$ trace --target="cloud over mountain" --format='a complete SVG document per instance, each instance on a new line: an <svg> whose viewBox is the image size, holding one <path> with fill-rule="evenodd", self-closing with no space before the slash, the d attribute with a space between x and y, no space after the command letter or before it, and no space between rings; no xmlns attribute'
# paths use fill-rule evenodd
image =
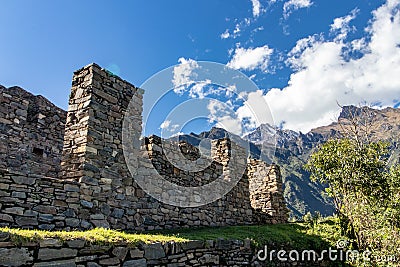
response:
<svg viewBox="0 0 400 267"><path fill-rule="evenodd" d="M287 62L293 70L287 86L283 88L273 88L263 95L273 113L277 125L281 124L286 128L306 132L315 127L331 123L338 115L339 108L337 102L343 105L365 102L369 103L376 107L392 106L400 101L400 81L397 77L400 72L400 0L390 0L373 12L373 17L365 31L366 35L360 39L348 40L347 34L352 28L350 24L357 14L357 10L353 10L348 16L335 19L331 26L331 31L335 35L328 40L323 34L318 34L301 39L287 55ZM228 65L250 69L260 64L253 63L261 61L250 60L246 63L236 60Z"/></svg>

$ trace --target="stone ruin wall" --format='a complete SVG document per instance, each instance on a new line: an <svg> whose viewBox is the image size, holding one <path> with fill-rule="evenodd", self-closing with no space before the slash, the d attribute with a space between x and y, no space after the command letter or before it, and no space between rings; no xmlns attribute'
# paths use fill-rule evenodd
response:
<svg viewBox="0 0 400 267"><path fill-rule="evenodd" d="M53 105L41 96L33 96L19 88L1 88L0 145L2 161L0 166L0 225L5 226L46 229L87 229L95 227L136 230L146 230L198 226L214 226L285 222L287 218L287 210L283 199L281 178L278 167L253 160L249 162L245 173L236 186L224 197L204 206L181 208L162 203L145 193L134 180L149 174L148 169L138 161L132 177L125 163L122 142L122 126L124 115L132 98L130 113L136 146L145 145L156 169L167 179L186 186L198 183L204 183L204 179L215 179L220 172L224 172L224 147L228 148L227 140L217 140L221 152L214 155L212 164L204 171L191 173L169 165L156 137L147 138L148 143L140 144L142 101L143 91L92 63L74 73L67 117L65 112ZM188 154L196 158L196 148L182 143ZM132 156L140 156L140 150L133 149ZM33 115L36 119L28 120L29 109ZM43 155L37 152L43 150Z"/></svg>
<svg viewBox="0 0 400 267"><path fill-rule="evenodd" d="M41 96L35 96L19 87L15 87L7 88L0 86L0 168L8 168L12 170L41 174L47 176L57 176L60 169L61 155L63 148L64 131L66 115L65 111L57 107Z"/></svg>

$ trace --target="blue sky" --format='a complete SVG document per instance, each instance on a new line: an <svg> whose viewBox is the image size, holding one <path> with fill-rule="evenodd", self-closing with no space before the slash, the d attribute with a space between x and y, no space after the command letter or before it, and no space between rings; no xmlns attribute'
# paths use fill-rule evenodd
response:
<svg viewBox="0 0 400 267"><path fill-rule="evenodd" d="M243 96L253 106L260 103L251 103L250 99L263 98L268 105L274 118L274 123L293 130L307 131L311 128L330 123L338 114L337 101L343 104L357 104L364 101L377 107L396 106L400 98L400 59L400 27L399 0L380 1L356 0L352 1L344 0L333 1L319 0L260 0L142 1L34 1L2 0L0 6L0 84L7 86L19 85L35 94L40 94L66 110L73 71L94 61L134 84L139 86L156 73L176 64L191 66L189 62L210 61L226 65L244 73L256 84L259 90L250 90ZM246 110L238 104L231 107L234 118L246 119ZM201 120L190 127L185 127L185 131L204 131L205 120ZM150 131L158 132L169 128L158 121L150 124ZM207 127L221 124L217 117ZM240 127L232 130L244 135L245 129Z"/></svg>

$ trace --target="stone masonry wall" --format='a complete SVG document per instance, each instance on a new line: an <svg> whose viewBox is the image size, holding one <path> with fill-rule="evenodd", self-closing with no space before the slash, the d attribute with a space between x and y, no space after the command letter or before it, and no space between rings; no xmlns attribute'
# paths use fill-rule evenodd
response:
<svg viewBox="0 0 400 267"><path fill-rule="evenodd" d="M146 141L149 158L159 174L169 181L182 186L201 186L216 180L220 176L223 174L223 166L220 162L214 161L210 158L200 159L200 154L199 149L185 142L178 142L180 143L162 141L160 137L156 136L150 136ZM187 170L183 170L175 166L171 162L171 158L173 158L177 152L183 154L185 158L191 161L196 161L197 167L203 171L196 172Z"/></svg>
<svg viewBox="0 0 400 267"><path fill-rule="evenodd" d="M222 239L201 241L196 240L179 243L175 242L155 243L146 244L142 243L133 245L122 242L115 244L96 245L82 239L75 239L64 241L52 238L17 246L11 241L8 233L0 231L0 266L23 266L46 267L56 266L75 267L86 267L115 266L130 267L165 266L171 267L188 266L283 266L330 266L328 261L314 261L306 259L305 261L278 261L275 257L273 261L262 261L256 258L258 249L252 246L249 239L243 240L226 240Z"/></svg>
<svg viewBox="0 0 400 267"><path fill-rule="evenodd" d="M42 96L35 96L19 87L15 87L7 88L0 86L0 168L9 168L13 170L57 177L60 167L60 160L63 147L63 143L66 112L54 105Z"/></svg>
<svg viewBox="0 0 400 267"><path fill-rule="evenodd" d="M12 172L0 168L0 226L28 228L36 228L48 230L59 230L90 229L96 227L103 227L130 230L146 230L198 226L215 226L262 223L284 223L287 219L287 210L275 210L268 205L275 200L269 198L269 192L264 200L269 208L265 211L251 202L253 196L260 205L264 202L249 192L249 180L245 175L239 182L226 196L214 202L201 207L193 208L180 208L161 203L146 194L139 188L124 187L126 191L131 190L135 192L130 195L125 195L116 187L112 187L107 191L103 191L105 199L101 203L99 198L89 201L85 196L87 188L74 179L65 179L46 177L38 175ZM264 181L262 177L252 174L250 181ZM276 202L282 205L283 198L279 198ZM260 183L258 187L265 187ZM278 178L279 172L275 172Z"/></svg>
<svg viewBox="0 0 400 267"><path fill-rule="evenodd" d="M4 168L0 168L0 225L14 227L68 230L101 227L142 231L157 229L199 226L215 226L283 222L287 220L286 208L283 200L279 169L273 168L273 173L266 171L268 167L265 163L254 161L249 162L248 170L228 194L212 203L198 207L178 207L162 203L144 192L136 182L139 178L147 180L156 169L164 178L177 184L193 186L211 182L221 173L227 178L234 173L234 168L242 168L246 162L237 162L229 168L228 163L233 161L229 149L232 145L229 140L215 140L212 144L215 148L210 156L212 162L207 169L196 172L189 172L171 165L166 157L168 150L159 145L160 138L148 138L143 144L139 138L141 131L142 90L115 76L95 64L91 64L74 73L68 113L65 125L64 146L60 172L58 177L51 172L26 168L32 172L11 168L8 163L15 153L6 152ZM122 130L124 115L132 98L129 117L134 121L131 125L132 141L135 145L132 150L133 177L128 170L123 153ZM189 160L195 160L201 156L198 149L188 144L180 144ZM49 143L59 145L59 136L62 131L46 135ZM4 112L0 126L6 128L12 116ZM51 109L43 116L56 119L53 113L66 114L57 109ZM62 115L57 123L50 124L51 130L64 125ZM150 168L140 160L144 153L154 168ZM15 143L22 146L30 140L16 138ZM23 132L38 132L29 125ZM264 191L251 192L255 187L265 188ZM60 160L60 154L54 154L55 161Z"/></svg>
<svg viewBox="0 0 400 267"><path fill-rule="evenodd" d="M289 211L284 200L282 188L282 181L279 166L275 165L269 165L265 162L260 160L250 159L247 166L246 175L249 179L249 186L251 206L258 212L261 214L269 214L273 219L273 223L281 223L287 220Z"/></svg>

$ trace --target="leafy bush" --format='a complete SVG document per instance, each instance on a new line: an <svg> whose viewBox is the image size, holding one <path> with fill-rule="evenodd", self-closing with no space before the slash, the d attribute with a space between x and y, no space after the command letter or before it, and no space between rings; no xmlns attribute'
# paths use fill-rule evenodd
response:
<svg viewBox="0 0 400 267"><path fill-rule="evenodd" d="M363 250L370 250L377 265L381 256L395 256L400 259L398 248L400 248L400 166L389 168L388 163L388 144L383 142L372 142L368 140L361 141L357 138L345 138L336 140L331 140L320 146L318 150L311 155L306 167L312 174L312 180L328 184L327 193L333 198L342 234L352 241L354 247ZM387 265L386 261L383 266Z"/></svg>

